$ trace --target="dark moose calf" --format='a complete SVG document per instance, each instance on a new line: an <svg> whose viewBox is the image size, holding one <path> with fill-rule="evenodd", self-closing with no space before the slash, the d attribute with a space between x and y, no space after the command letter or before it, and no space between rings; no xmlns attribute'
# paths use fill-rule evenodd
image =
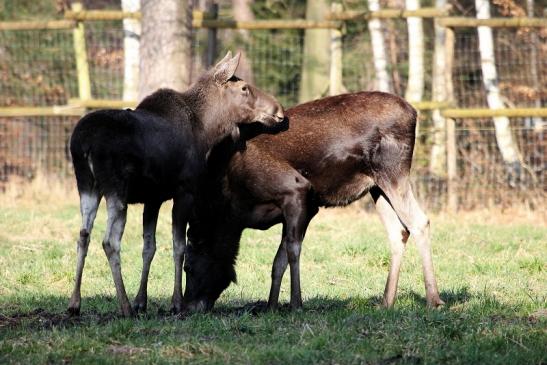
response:
<svg viewBox="0 0 547 365"><path fill-rule="evenodd" d="M81 119L76 126L71 137L70 146L80 198L82 224L77 247L77 263L75 285L68 309L71 314L79 314L81 298L80 291L83 269L93 224L101 198L105 196L108 214L107 224L103 247L110 265L122 314L127 317L133 314L122 280L120 257L120 244L126 220L127 204L144 203L143 222L143 268L140 286L135 302L135 310L146 310L147 296L147 283L150 266L156 248L155 233L159 209L163 201L174 199L172 214L173 250L175 274L172 308L179 313L182 307L182 268L185 243L186 223L199 175L205 170L206 157L213 145L230 135L237 140L240 124L260 122L266 125L273 125L282 121L284 116L282 107L275 99L234 76L239 62L239 54L232 58L230 52L216 66L204 74L189 89L182 93L167 89L160 89L143 100L135 110L102 110L90 113Z"/></svg>
<svg viewBox="0 0 547 365"><path fill-rule="evenodd" d="M281 281L288 264L290 266L291 286L290 304L292 308L302 307L299 262L301 245L309 223L320 207L344 206L370 193L387 231L391 248L391 262L383 299L384 306L390 307L394 304L401 262L408 236L414 235L422 261L427 301L428 305L434 307L444 304L439 296L433 269L430 246L429 221L414 198L409 181L409 176L415 139L416 111L400 97L380 92L361 92L325 98L297 106L286 111L289 125L288 130L275 134L261 134L249 140L244 148L237 148L229 142L218 145L211 153L208 179L197 196L194 214L190 217L185 265L186 277L184 308L190 311L211 309L223 290L235 279L234 267L242 231L246 228L266 229L277 223L283 223L282 240L273 263L271 288L268 303L269 308L277 308Z"/></svg>

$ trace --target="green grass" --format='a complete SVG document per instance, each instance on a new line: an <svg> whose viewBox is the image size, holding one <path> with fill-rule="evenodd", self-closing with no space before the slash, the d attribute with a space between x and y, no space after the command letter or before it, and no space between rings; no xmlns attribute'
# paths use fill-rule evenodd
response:
<svg viewBox="0 0 547 365"><path fill-rule="evenodd" d="M399 294L395 309L385 310L379 306L389 263L389 253L383 228L375 214L368 214L355 209L323 212L311 223L302 253L302 279L304 310L292 313L285 307L278 312L253 314L250 304L267 298L270 281L270 266L279 242L280 227L264 232L247 230L244 235L237 267L238 281L223 294L213 313L194 315L183 320L167 315L172 287L172 275L169 205L161 210L158 232L158 248L150 277L150 300L148 314L134 319L119 319L111 274L100 243L105 226L104 205L97 219L85 268L82 291L82 317L74 319L65 316L75 268L75 240L80 222L76 199L3 204L0 213L0 363L231 363L270 364L287 363L440 364L545 364L547 360L546 280L547 226L520 220L497 222L477 215L453 217L432 216L434 258L441 294L447 305L441 310L426 310L420 262L412 239L408 247L399 284ZM141 266L141 206L131 206L122 248L122 267L128 294L132 297L136 294ZM282 302L288 302L289 287L286 275L282 291Z"/></svg>

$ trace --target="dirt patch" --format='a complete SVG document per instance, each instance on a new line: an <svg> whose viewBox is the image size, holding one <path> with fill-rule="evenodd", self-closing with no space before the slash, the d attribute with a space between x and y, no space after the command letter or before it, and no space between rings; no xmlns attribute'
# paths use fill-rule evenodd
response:
<svg viewBox="0 0 547 365"><path fill-rule="evenodd" d="M18 327L31 327L35 329L49 329L55 327L62 327L62 328L89 323L105 323L111 321L116 318L114 315L93 313L82 316L73 316L63 313L52 313L40 308L38 308L30 312L24 313L16 313L9 316L0 314L0 329L14 329Z"/></svg>

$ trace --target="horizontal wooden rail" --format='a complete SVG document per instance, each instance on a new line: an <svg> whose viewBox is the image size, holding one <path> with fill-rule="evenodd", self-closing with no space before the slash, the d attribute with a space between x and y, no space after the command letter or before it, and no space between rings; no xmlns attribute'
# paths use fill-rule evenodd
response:
<svg viewBox="0 0 547 365"><path fill-rule="evenodd" d="M137 106L138 102L134 101L102 99L69 99L69 105L86 108L95 109L109 108L116 109L129 108L133 108Z"/></svg>
<svg viewBox="0 0 547 365"><path fill-rule="evenodd" d="M134 108L138 103L134 101L99 99L70 99L68 105L43 106L39 107L30 106L0 107L0 117L39 116L80 116L84 114L86 109L92 109L111 108L115 109L128 108ZM547 117L547 108L508 108L500 109L478 108L469 109L459 108L447 108L448 104L443 102L425 101L412 104L417 110L423 110L440 109L443 116L447 118L488 118L501 116L510 117Z"/></svg>
<svg viewBox="0 0 547 365"><path fill-rule="evenodd" d="M75 27L75 21L69 20L51 20L47 21L4 21L0 22L0 30L44 30L67 29L71 29Z"/></svg>
<svg viewBox="0 0 547 365"><path fill-rule="evenodd" d="M439 25L447 27L476 27L480 26L497 27L547 27L547 18L516 17L510 18L499 18L481 19L461 17L442 17L437 20Z"/></svg>
<svg viewBox="0 0 547 365"><path fill-rule="evenodd" d="M229 20L205 20L193 19L193 27L198 28L220 28L241 29L256 30L279 29L336 29L341 27L341 23L337 21L313 21L302 19L270 20L241 21Z"/></svg>
<svg viewBox="0 0 547 365"><path fill-rule="evenodd" d="M406 18L410 17L433 18L447 16L449 12L449 8L441 9L433 7L423 8L416 10L392 9L384 9L377 11L369 12L371 11L345 11L337 13L331 13L327 14L326 19L333 20L368 20L378 18L382 18L386 19L391 18Z"/></svg>
<svg viewBox="0 0 547 365"><path fill-rule="evenodd" d="M262 29L335 29L340 28L343 20L368 20L374 18L405 18L413 16L425 18L436 18L439 25L449 27L475 27L479 26L500 27L547 27L547 18L532 18L524 17L480 19L465 17L446 17L447 10L431 8L424 8L414 11L410 11L395 9L385 9L375 12L362 12L350 11L338 13L330 13L325 21L312 21L301 19L263 20L249 21L238 21L226 19L211 19L208 13L194 10L192 25L196 28L223 28L257 30ZM76 21L94 21L121 20L125 18L140 19L142 13L105 10L88 10L84 11L65 11L65 20L33 21L0 21L0 30L35 30L58 29L70 29L75 27Z"/></svg>
<svg viewBox="0 0 547 365"><path fill-rule="evenodd" d="M77 106L69 105L63 106L54 106L32 107L25 106L17 107L0 107L0 117L21 117L44 116L82 116L85 112L85 108Z"/></svg>
<svg viewBox="0 0 547 365"><path fill-rule="evenodd" d="M446 102L428 101L422 101L420 102L414 102L410 104L416 109L419 110L425 110L442 109L450 106L452 105Z"/></svg>
<svg viewBox="0 0 547 365"><path fill-rule="evenodd" d="M509 117L547 117L547 108L508 108L500 109L478 108L470 109L450 108L440 110L442 115L447 118L486 118L502 116Z"/></svg>
<svg viewBox="0 0 547 365"><path fill-rule="evenodd" d="M76 11L68 10L70 11L65 11L64 16L65 19L80 21L93 21L116 20L122 20L126 18L137 19L141 19L141 12L126 12L119 10L88 10ZM195 20L210 19L211 17L207 12L199 11L193 11L193 19Z"/></svg>

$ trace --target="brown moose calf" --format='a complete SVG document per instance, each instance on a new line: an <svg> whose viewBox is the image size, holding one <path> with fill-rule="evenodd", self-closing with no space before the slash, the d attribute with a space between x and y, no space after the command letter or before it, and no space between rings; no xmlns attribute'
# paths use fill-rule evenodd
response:
<svg viewBox="0 0 547 365"><path fill-rule="evenodd" d="M427 302L432 307L444 304L439 296L431 258L429 221L415 199L409 181L411 163L415 139L416 111L405 101L397 96L380 92L361 92L330 97L303 104L287 110L288 130L275 134L261 134L247 142L245 148L238 148L229 142L218 145L211 154L208 181L200 186L193 215L190 219L189 238L185 267L187 273L184 306L186 310L206 310L211 308L220 294L235 278L234 266L242 230L248 228L266 229L277 223L283 223L282 241L274 260L272 271L272 281L268 304L270 308L277 308L281 280L288 264L290 268L291 284L290 306L298 309L302 304L300 284L299 258L303 239L309 223L320 207L344 206L370 193L387 231L391 248L391 262L383 299L385 307L394 305L401 262L408 236L414 236L422 259Z"/></svg>

